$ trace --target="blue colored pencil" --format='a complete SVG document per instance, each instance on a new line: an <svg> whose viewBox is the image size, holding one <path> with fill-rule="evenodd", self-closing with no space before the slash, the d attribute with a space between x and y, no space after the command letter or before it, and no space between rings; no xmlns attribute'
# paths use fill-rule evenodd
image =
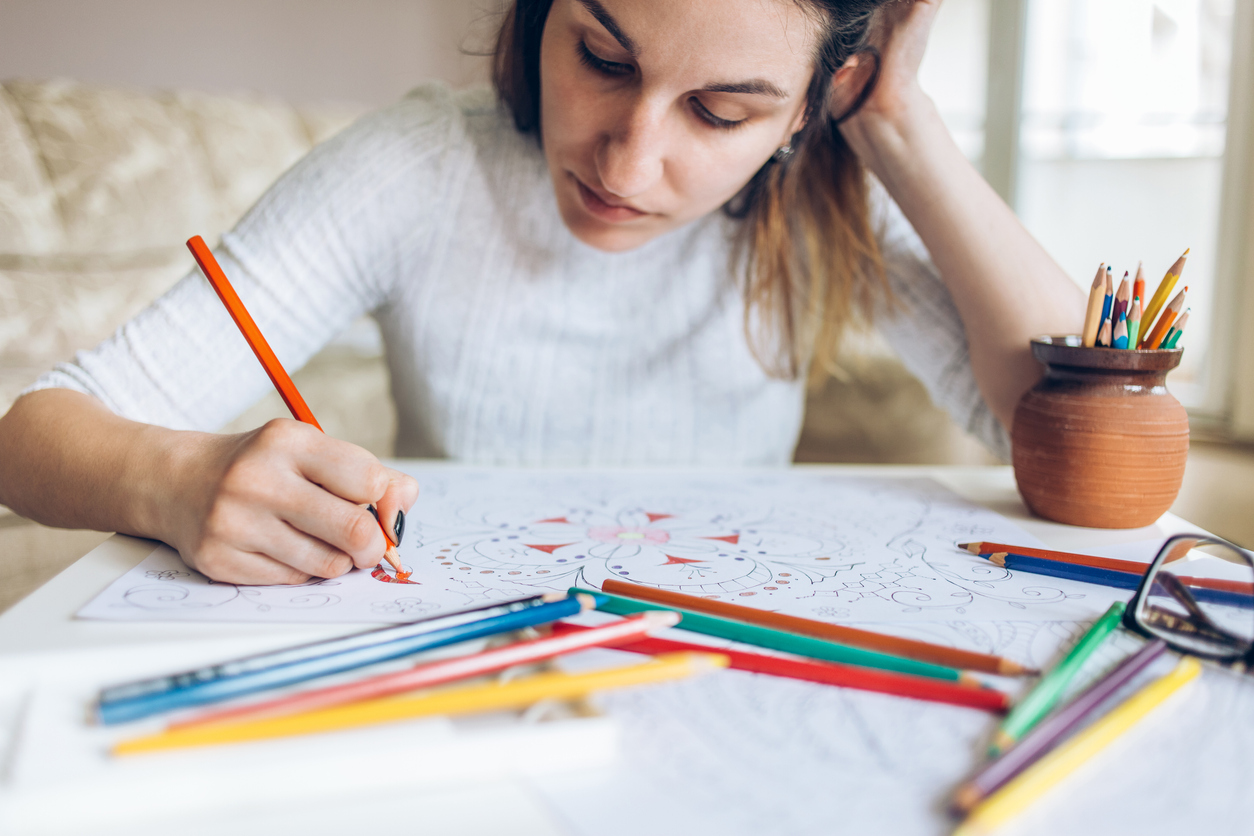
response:
<svg viewBox="0 0 1254 836"><path fill-rule="evenodd" d="M194 681L195 672L167 678L179 681L176 687L124 696L112 692L125 693L126 685L103 693L96 709L100 722L109 725L138 719L160 713L207 704L346 671L424 651L546 623L570 616L600 603L599 596L568 597L555 602L523 605L516 603L476 613L461 614L461 621L434 620L434 628L364 645L360 644L335 652L229 673L200 681ZM484 612L501 609L508 611L484 616ZM387 633L387 629L371 632L377 636Z"/></svg>
<svg viewBox="0 0 1254 836"><path fill-rule="evenodd" d="M1125 589L1136 589L1140 584L1143 574L1132 573L1062 562L1041 558L1009 554L994 554L989 558L991 562L1011 570L1021 571ZM1254 596L1243 593L1189 585L1189 591L1196 601L1247 608L1254 606Z"/></svg>
<svg viewBox="0 0 1254 836"><path fill-rule="evenodd" d="M1111 273L1111 267L1107 265L1105 280L1105 293L1103 303L1101 318L1099 321L1099 327L1108 320L1113 306L1114 293L1113 280Z"/></svg>

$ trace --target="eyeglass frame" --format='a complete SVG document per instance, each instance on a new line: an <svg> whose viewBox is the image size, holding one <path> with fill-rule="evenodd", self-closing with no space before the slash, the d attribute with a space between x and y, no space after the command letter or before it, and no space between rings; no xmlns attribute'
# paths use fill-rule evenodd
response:
<svg viewBox="0 0 1254 836"><path fill-rule="evenodd" d="M1214 545L1227 547L1244 557L1250 568L1254 572L1254 553L1224 539L1208 534L1175 534L1166 540L1153 560L1148 566L1135 593L1126 606L1122 619L1122 625L1127 629L1151 639L1161 639L1171 648L1180 653L1205 659L1245 672L1254 671L1254 640L1250 641L1250 646L1243 653L1229 656L1200 651L1192 647L1183 646L1142 624L1137 615L1141 608L1142 598L1147 595L1154 579L1166 562L1165 558L1172 553L1173 543L1189 540L1194 542L1184 554L1201 545Z"/></svg>

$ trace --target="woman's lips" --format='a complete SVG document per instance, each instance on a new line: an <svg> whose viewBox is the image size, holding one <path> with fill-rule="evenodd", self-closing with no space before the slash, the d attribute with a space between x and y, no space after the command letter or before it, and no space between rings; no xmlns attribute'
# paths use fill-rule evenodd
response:
<svg viewBox="0 0 1254 836"><path fill-rule="evenodd" d="M612 223L619 223L632 220L648 214L629 206L621 205L615 205L608 203L576 177L572 175L578 188L585 209L591 214L601 220Z"/></svg>

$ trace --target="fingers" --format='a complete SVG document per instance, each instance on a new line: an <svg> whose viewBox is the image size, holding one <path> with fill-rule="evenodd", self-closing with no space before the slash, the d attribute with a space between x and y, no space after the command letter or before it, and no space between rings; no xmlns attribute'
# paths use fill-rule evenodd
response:
<svg viewBox="0 0 1254 836"><path fill-rule="evenodd" d="M350 443L319 434L319 438L311 438L297 461L298 470L306 479L319 485L337 496L359 505L376 503L388 489L391 481L391 472L366 450Z"/></svg>
<svg viewBox="0 0 1254 836"><path fill-rule="evenodd" d="M310 575L265 555L227 547L223 544L194 556L183 555L184 559L195 569L213 580L225 583L256 585L299 584L310 580Z"/></svg>
<svg viewBox="0 0 1254 836"><path fill-rule="evenodd" d="M315 539L349 560L351 565L368 568L378 564L387 548L387 543L376 519L366 508L334 495L320 486L304 480L296 480L284 493L284 504L277 511L279 517L294 529Z"/></svg>
<svg viewBox="0 0 1254 836"><path fill-rule="evenodd" d="M389 468L385 468L389 476L389 484L383 495L376 503L377 510L387 530L392 533L392 541L399 546L403 530L404 520L403 513L408 512L418 497L419 487L416 481L411 476Z"/></svg>

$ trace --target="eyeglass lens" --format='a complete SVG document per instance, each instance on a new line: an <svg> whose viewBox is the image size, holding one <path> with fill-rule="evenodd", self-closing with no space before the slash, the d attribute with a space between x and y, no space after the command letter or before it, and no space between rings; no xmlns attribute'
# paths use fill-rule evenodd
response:
<svg viewBox="0 0 1254 836"><path fill-rule="evenodd" d="M1165 547L1167 554L1159 561L1150 586L1138 605L1136 620L1142 627L1180 649L1218 658L1243 657L1254 645L1254 567L1248 554L1227 544L1190 538L1170 541Z"/></svg>

